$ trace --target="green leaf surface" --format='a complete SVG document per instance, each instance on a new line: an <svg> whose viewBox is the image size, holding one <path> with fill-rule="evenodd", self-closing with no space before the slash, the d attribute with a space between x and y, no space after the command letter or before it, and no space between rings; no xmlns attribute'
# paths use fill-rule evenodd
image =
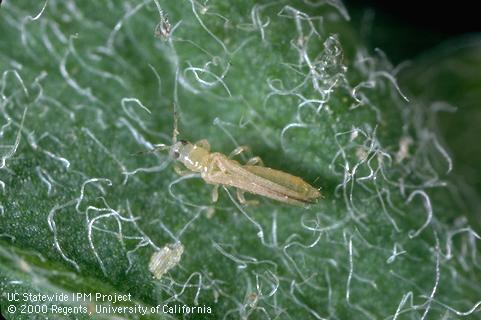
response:
<svg viewBox="0 0 481 320"><path fill-rule="evenodd" d="M37 318L52 317L51 305L82 306L92 313L99 307L153 308L164 305L209 308L212 313L188 315L193 319L425 319L479 317L479 238L467 221L470 212L458 203L460 189L450 175L451 162L432 125L433 111L405 98L395 79L396 70L383 55L366 50L352 29L346 9L338 2L282 1L273 2L247 1L158 1L172 27L167 39L155 38L154 31L160 16L154 1L82 2L49 0L47 4L24 1L5 2L0 12L0 133L1 143L0 182L0 283L2 312L11 319L27 319L31 316L19 313L25 302L8 302L8 293L131 295L130 301L114 303L100 299L39 303L48 306L50 314L35 313ZM219 202L211 203L211 186L195 175L178 177L166 153L135 154L159 143L171 143L174 104L178 107L180 138L195 141L207 138L215 151L227 154L239 145L250 145L253 155L260 156L267 166L299 176L322 190L323 198L310 207L296 207L247 194L247 198L260 200L257 206L240 206L234 190L221 188ZM151 254L175 243L184 247L180 263L157 280L148 269ZM93 318L183 318L182 312L142 315L129 309L123 312L99 312ZM52 315L61 318L89 318L72 312ZM5 313L10 305L17 306L14 314Z"/></svg>
<svg viewBox="0 0 481 320"><path fill-rule="evenodd" d="M472 35L449 41L425 53L412 62L410 66L402 71L401 78L417 98L421 102L437 111L439 115L434 119L456 162L455 172L464 183L464 193L468 202L473 204L475 210L479 210L479 197L481 193L481 173L478 169L481 158L481 147L477 142L481 132L478 124L481 120L480 104L481 98L481 54L481 38L477 35ZM477 224L481 225L481 219L477 216ZM473 192L477 195L472 196Z"/></svg>

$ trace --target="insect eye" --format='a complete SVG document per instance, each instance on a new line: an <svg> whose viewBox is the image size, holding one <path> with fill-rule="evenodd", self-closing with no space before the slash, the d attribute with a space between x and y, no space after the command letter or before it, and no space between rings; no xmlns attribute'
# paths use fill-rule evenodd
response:
<svg viewBox="0 0 481 320"><path fill-rule="evenodd" d="M180 157L180 153L178 151L174 151L173 153L173 157L176 159L178 159Z"/></svg>

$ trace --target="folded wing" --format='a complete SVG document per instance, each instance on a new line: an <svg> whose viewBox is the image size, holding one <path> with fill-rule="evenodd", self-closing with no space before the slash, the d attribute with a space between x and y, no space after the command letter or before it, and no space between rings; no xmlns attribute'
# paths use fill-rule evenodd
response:
<svg viewBox="0 0 481 320"><path fill-rule="evenodd" d="M203 178L209 183L226 185L234 187L250 193L261 195L272 199L291 204L299 205L303 205L314 202L320 196L320 192L298 177L276 170L270 168L255 166L241 166L238 162L226 159L217 159L222 162L223 171L217 171Z"/></svg>

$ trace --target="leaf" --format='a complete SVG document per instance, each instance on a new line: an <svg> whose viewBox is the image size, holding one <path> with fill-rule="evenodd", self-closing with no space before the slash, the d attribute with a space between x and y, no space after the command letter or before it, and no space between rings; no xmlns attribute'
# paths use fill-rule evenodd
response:
<svg viewBox="0 0 481 320"><path fill-rule="evenodd" d="M477 169L477 165L481 159L481 150L477 143L479 132L478 122L480 117L479 109L480 93L478 89L481 83L479 50L481 45L479 37L474 36L465 37L447 42L417 58L412 64L401 73L401 78L406 80L406 85L419 99L437 111L437 115L435 119L438 123L440 133L452 153L457 165L454 172L462 178L464 191L467 203L476 203L481 191L481 177ZM474 193L478 193L476 197L469 196ZM409 82L407 79L415 79ZM425 85L429 83L429 88Z"/></svg>
<svg viewBox="0 0 481 320"><path fill-rule="evenodd" d="M179 318L188 309L198 317L209 310L211 318L425 318L456 317L478 313L479 237L466 222L466 214L456 201L456 183L450 179L449 162L429 121L434 113L407 100L397 84L394 67L382 56L369 54L357 38L344 7L334 0L320 6L310 2L158 2L172 29L166 40L154 37L160 19L155 2L81 2L50 0L45 6L24 1L4 4L0 26L4 41L0 42L2 164L0 275L4 298L8 293L93 294L78 300L43 302L48 314L69 317L74 311L57 312L53 305L79 308L76 317L88 317L79 309L103 317L137 318L144 307L152 318ZM270 167L297 175L321 189L325 198L309 208L294 207L261 198L258 206L240 207L232 190L221 188L219 203L210 203L211 187L196 176L177 177L166 153L135 154L159 143L171 144L174 104L178 107L180 137L192 141L207 138L215 151L227 154L237 146L246 144ZM156 251L180 243L184 247L180 262L158 280L149 272L149 259ZM130 296L130 301L116 303L96 294ZM12 304L20 310L23 302L1 301L2 311ZM111 306L133 309L97 309Z"/></svg>

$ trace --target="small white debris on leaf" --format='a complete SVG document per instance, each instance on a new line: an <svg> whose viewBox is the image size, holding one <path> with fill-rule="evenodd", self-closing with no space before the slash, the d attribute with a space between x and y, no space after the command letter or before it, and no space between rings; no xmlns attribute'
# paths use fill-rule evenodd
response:
<svg viewBox="0 0 481 320"><path fill-rule="evenodd" d="M400 139L399 146L399 150L396 155L396 162L399 163L401 162L408 157L409 153L409 147L413 142L412 138L410 137L404 137Z"/></svg>
<svg viewBox="0 0 481 320"><path fill-rule="evenodd" d="M155 36L160 38L165 41L169 40L171 31L171 25L167 17L161 11L160 21L157 25L155 29Z"/></svg>
<svg viewBox="0 0 481 320"><path fill-rule="evenodd" d="M149 271L153 274L155 278L159 279L168 271L174 267L178 264L181 258L184 248L180 242L177 242L173 244L168 244L158 251L154 252L150 259L149 266Z"/></svg>

